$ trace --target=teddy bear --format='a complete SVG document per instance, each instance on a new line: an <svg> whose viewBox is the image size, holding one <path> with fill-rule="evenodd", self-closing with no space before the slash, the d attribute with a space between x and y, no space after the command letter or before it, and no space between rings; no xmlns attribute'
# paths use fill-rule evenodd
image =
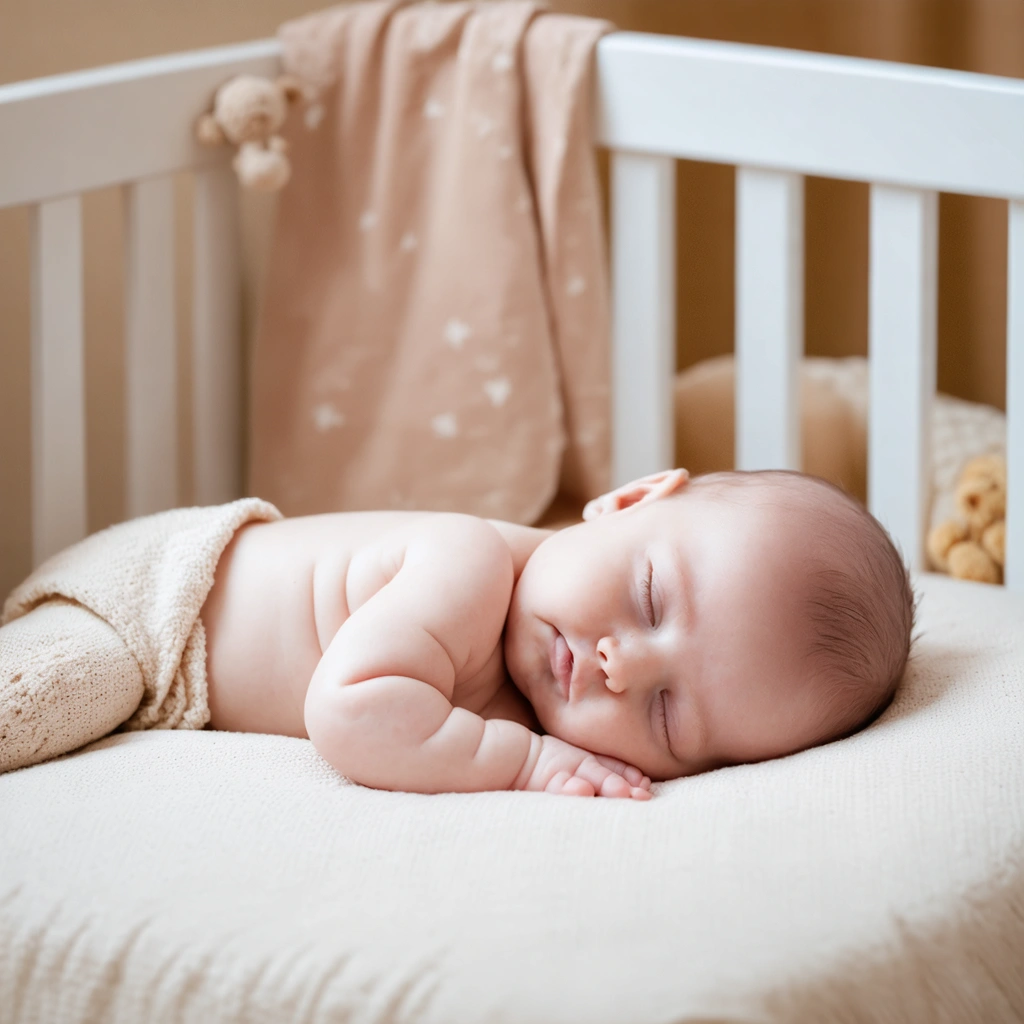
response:
<svg viewBox="0 0 1024 1024"><path fill-rule="evenodd" d="M930 531L927 540L928 555L934 567L957 578L990 583L1001 583L1005 558L1006 460L1000 455L984 455L971 460L964 468L954 494L957 516L939 524Z"/></svg>
<svg viewBox="0 0 1024 1024"><path fill-rule="evenodd" d="M196 126L197 139L207 145L219 145L227 142L239 147L233 161L233 166L243 187L258 191L273 192L284 186L290 177L291 168L287 155L287 142L277 134L285 121L290 104L301 98L302 90L297 79L284 74L275 80L245 74L236 76L219 87L214 97L213 110L200 118Z"/></svg>

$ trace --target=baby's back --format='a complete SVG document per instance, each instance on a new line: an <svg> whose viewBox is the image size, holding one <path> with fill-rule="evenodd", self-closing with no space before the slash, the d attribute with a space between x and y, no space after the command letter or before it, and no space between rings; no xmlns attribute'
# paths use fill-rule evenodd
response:
<svg viewBox="0 0 1024 1024"><path fill-rule="evenodd" d="M201 612L207 638L207 658L211 728L238 731L268 732L305 737L303 712L306 689L323 653L344 621L397 574L410 539L437 514L409 512L355 512L319 515L248 525L237 534L218 564L214 586Z"/></svg>

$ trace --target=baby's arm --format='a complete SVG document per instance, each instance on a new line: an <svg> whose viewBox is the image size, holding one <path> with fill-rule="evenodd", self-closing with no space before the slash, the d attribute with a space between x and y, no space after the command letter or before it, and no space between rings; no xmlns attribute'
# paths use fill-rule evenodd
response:
<svg viewBox="0 0 1024 1024"><path fill-rule="evenodd" d="M438 516L408 546L397 574L347 619L330 643L311 680L305 703L305 728L318 751L343 775L370 787L421 792L439 792L529 789L629 796L634 788L616 770L583 751L549 737L540 737L516 722L484 718L451 704L456 677L480 667L500 640L514 579L509 548L491 525L469 516Z"/></svg>

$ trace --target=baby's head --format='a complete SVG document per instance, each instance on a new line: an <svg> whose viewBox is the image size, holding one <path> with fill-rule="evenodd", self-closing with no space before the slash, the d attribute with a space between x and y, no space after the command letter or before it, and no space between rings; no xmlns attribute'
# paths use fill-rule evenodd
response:
<svg viewBox="0 0 1024 1024"><path fill-rule="evenodd" d="M591 751L616 757L660 780L716 767L777 757L844 736L867 724L889 704L908 658L915 606L906 568L884 529L857 502L823 480L788 472L718 473L691 480L678 469L633 482L589 504L584 522L551 535L532 554L515 586L506 628L505 653L508 670L547 732Z"/></svg>

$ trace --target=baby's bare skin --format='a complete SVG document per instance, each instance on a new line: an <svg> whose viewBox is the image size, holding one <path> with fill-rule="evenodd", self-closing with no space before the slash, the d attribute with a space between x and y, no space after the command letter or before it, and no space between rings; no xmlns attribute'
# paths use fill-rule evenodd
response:
<svg viewBox="0 0 1024 1024"><path fill-rule="evenodd" d="M412 789L543 788L553 792L646 797L649 779L617 762L602 767L593 757L582 768L551 758L565 747L581 762L585 753L540 733L531 705L509 679L505 666L501 639L513 583L534 548L552 532L446 513L360 512L321 515L248 525L237 534L219 562L214 585L201 613L206 632L211 728L308 737L311 729L322 753L346 774L374 786ZM457 755L450 766L447 753L417 766L402 764L402 747L428 741L444 723L436 705L446 703L484 721L499 720L492 765L484 757L477 773L466 770L461 787L452 773L467 769ZM357 686L372 693L370 715L375 746L352 759L354 743L337 721L348 714L334 706L341 692ZM418 679L423 658L436 660L429 682ZM416 630L430 632L438 641L433 650L420 643ZM388 694L387 682L407 689L405 694ZM559 771L543 771L543 761Z"/></svg>
<svg viewBox="0 0 1024 1024"><path fill-rule="evenodd" d="M309 683L326 649L346 620L394 578L411 540L446 517L433 513L399 512L358 512L317 515L249 525L239 532L219 562L215 582L201 615L206 630L211 728L234 731L274 733L306 738L304 706ZM490 651L484 651L455 678L452 703L488 718L503 716L536 730L538 726L531 708L505 672L500 639L505 614L495 615L475 625ZM551 532L503 523L494 525L519 544L520 562ZM497 613L500 600L486 605ZM460 516L451 525L458 531Z"/></svg>
<svg viewBox="0 0 1024 1024"><path fill-rule="evenodd" d="M798 517L772 486L730 497L710 487L688 489L685 470L672 470L625 484L587 506L585 522L555 533L462 515L394 512L335 514L251 525L242 530L222 558L202 616L207 632L210 702L213 728L307 736L337 771L370 787L428 792L516 789L647 799L650 778L670 779L724 765L776 757L823 741L820 686L804 664L808 641L804 589L808 554L828 547L814 504Z"/></svg>

